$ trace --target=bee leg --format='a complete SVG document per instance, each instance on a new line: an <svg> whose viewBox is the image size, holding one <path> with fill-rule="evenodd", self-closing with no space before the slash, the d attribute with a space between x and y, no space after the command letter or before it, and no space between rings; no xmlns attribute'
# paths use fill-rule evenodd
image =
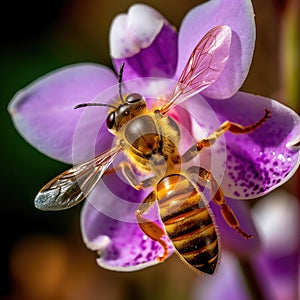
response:
<svg viewBox="0 0 300 300"><path fill-rule="evenodd" d="M157 257L157 259L161 262L165 260L167 258L168 254L168 246L167 244L162 238L165 234L164 230L157 224L154 222L143 217L143 214L155 203L156 199L156 197L154 191L148 195L140 205L136 211L136 216L139 226L144 233L153 240L159 243L163 248L164 252L161 256Z"/></svg>
<svg viewBox="0 0 300 300"><path fill-rule="evenodd" d="M133 172L132 167L128 162L124 161L120 163L120 167L124 176L130 185L137 190L141 190L142 188L141 184L138 182Z"/></svg>
<svg viewBox="0 0 300 300"><path fill-rule="evenodd" d="M140 190L144 188L149 187L153 185L156 179L155 177L151 177L144 180L140 182L138 182L135 176L131 166L129 162L123 161L115 168L113 168L106 170L104 174L107 175L115 173L119 169L121 169L123 175L131 186L137 190Z"/></svg>
<svg viewBox="0 0 300 300"><path fill-rule="evenodd" d="M250 235L243 231L241 228L238 220L234 213L230 207L227 203L222 190L219 186L216 180L211 173L211 172L201 167L193 166L188 169L188 173L192 174L196 174L200 179L210 182L211 188L211 192L213 196L213 197L212 201L221 206L221 212L223 217L227 224L235 230L241 235L245 238L248 239L253 238L253 235Z"/></svg>
<svg viewBox="0 0 300 300"><path fill-rule="evenodd" d="M124 161L121 164L120 162L120 167L124 176L129 183L132 187L138 190L140 190L144 188L152 186L156 180L156 177L150 177L140 182L138 182L136 178L132 169L132 167L128 162Z"/></svg>
<svg viewBox="0 0 300 300"><path fill-rule="evenodd" d="M227 131L228 131L234 134L247 134L252 132L263 124L270 116L271 112L267 109L265 109L265 113L263 117L257 122L253 124L248 126L244 126L239 124L228 121L226 121L217 129L211 134L206 138L202 139L185 152L182 156L182 163L187 162L194 158L203 148L207 148L214 144L217 139Z"/></svg>

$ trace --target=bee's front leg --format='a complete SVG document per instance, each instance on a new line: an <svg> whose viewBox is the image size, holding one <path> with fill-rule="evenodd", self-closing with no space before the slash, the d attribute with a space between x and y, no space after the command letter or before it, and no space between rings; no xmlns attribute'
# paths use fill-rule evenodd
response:
<svg viewBox="0 0 300 300"><path fill-rule="evenodd" d="M148 187L153 186L156 181L156 177L152 177L146 178L146 179L139 182L136 178L136 177L133 171L131 164L126 161L122 161L116 168L113 168L108 170L103 174L108 175L114 173L116 173L116 170L121 169L122 174L130 185L137 190L140 190Z"/></svg>

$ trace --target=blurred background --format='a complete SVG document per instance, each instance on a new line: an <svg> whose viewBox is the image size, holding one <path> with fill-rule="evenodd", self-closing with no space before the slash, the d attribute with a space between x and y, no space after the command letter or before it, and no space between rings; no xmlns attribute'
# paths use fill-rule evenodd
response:
<svg viewBox="0 0 300 300"><path fill-rule="evenodd" d="M1 239L0 256L0 299L19 300L51 299L62 300L84 299L88 300L99 299L191 299L197 275L190 271L175 256L163 264L135 273L118 273L104 270L98 267L95 261L97 255L86 249L81 239L80 226L80 205L70 210L53 213L42 212L34 208L33 201L36 193L47 181L68 167L41 154L24 141L15 129L7 112L7 105L16 92L38 77L62 66L79 62L96 62L111 67L108 45L108 35L110 23L116 14L127 10L135 1L123 0L102 1L98 0L63 0L41 1L26 0L28 1L6 1L1 8L0 29L1 33L0 44L0 110L1 118L0 135L3 141L1 148L1 195L0 224ZM247 79L241 90L281 100L287 98L288 92L284 87L282 64L282 25L281 21L288 1L254 0L253 4L256 17L257 39L253 62ZM151 5L160 11L178 29L182 19L189 9L204 1L158 0L145 0L144 3ZM284 187L294 193L297 189L297 177ZM294 109L298 109L296 100L293 105Z"/></svg>

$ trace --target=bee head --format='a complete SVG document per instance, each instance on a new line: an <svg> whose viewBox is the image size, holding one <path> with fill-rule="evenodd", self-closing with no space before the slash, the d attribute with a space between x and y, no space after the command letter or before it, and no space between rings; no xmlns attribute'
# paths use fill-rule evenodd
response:
<svg viewBox="0 0 300 300"><path fill-rule="evenodd" d="M125 99L122 99L122 103L118 105L118 107L110 111L106 119L107 128L111 133L116 134L123 126L125 124L137 116L143 114L146 109L146 103L145 98L141 95L137 93L132 93L127 95Z"/></svg>
<svg viewBox="0 0 300 300"><path fill-rule="evenodd" d="M76 105L74 109L90 106L105 106L113 108L110 110L106 119L106 122L108 130L115 135L123 126L125 124L137 116L143 114L146 109L146 103L145 98L141 95L137 93L130 93L124 98L122 91L122 76L125 63L123 63L120 68L118 77L119 99L119 104L115 105L100 103L84 103Z"/></svg>

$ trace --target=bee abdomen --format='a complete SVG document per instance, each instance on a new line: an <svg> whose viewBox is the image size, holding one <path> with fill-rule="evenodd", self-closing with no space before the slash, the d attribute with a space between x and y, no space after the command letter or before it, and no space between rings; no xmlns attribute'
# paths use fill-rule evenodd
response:
<svg viewBox="0 0 300 300"><path fill-rule="evenodd" d="M216 267L218 260L219 247L218 246L218 238L215 227L208 209L205 204L200 193L185 176L178 174L173 174L162 179L157 186L157 196L161 218L164 224L167 235L171 240L175 248L186 263L200 271L205 273L212 274Z"/></svg>

